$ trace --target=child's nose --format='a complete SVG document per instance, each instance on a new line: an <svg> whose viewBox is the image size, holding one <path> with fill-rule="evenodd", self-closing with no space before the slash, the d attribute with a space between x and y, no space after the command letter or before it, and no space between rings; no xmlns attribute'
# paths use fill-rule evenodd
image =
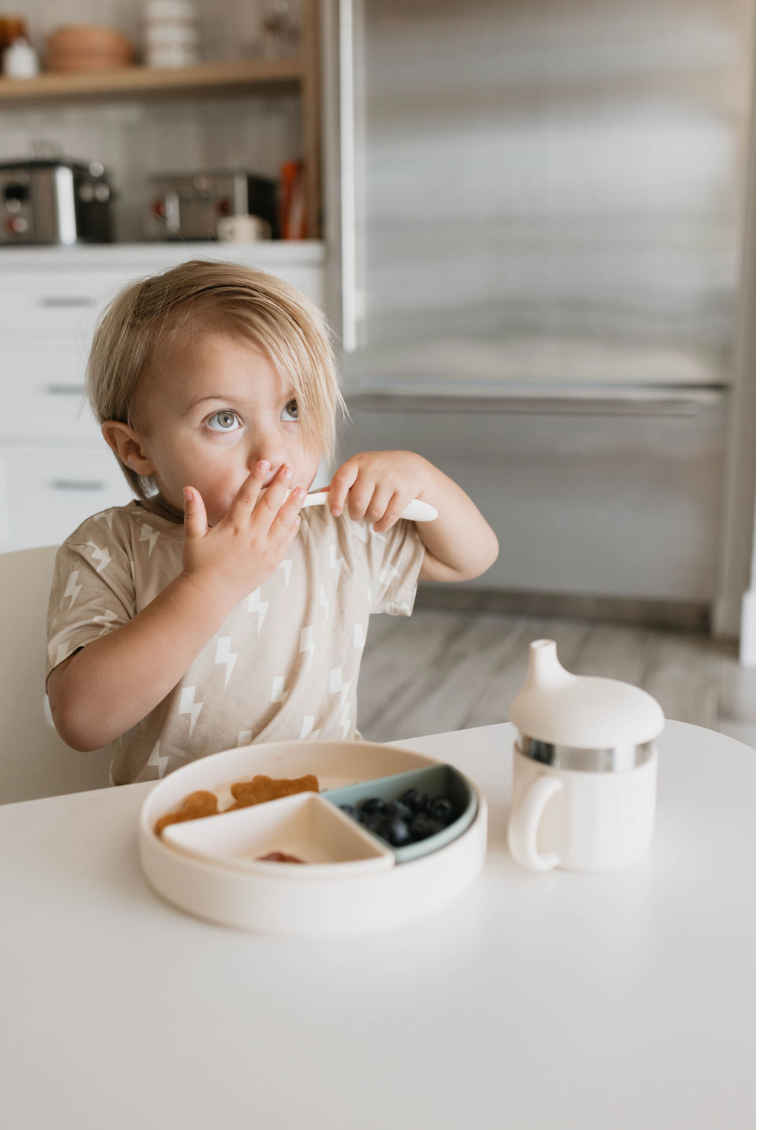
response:
<svg viewBox="0 0 760 1130"><path fill-rule="evenodd" d="M282 444L273 436L260 437L252 446L249 457L249 467L252 471L260 461L265 460L270 464L270 470L268 478L272 478L282 464L286 462L286 455Z"/></svg>

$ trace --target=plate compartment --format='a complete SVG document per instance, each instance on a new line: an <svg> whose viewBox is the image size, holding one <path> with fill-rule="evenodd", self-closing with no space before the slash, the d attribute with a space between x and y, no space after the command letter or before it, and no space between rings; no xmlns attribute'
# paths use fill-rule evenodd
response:
<svg viewBox="0 0 760 1130"><path fill-rule="evenodd" d="M338 874L352 875L387 869L395 864L393 854L388 847L317 793L306 792L255 805L215 817L168 825L163 832L162 840L181 851L211 863L266 874L274 869L279 877L312 881ZM261 860L257 857L275 850L291 854L304 860L304 865Z"/></svg>
<svg viewBox="0 0 760 1130"><path fill-rule="evenodd" d="M386 801L400 799L409 787L423 790L430 799L443 796L451 800L459 814L457 818L439 832L425 839L399 847L389 845L379 836L367 829L368 834L392 851L398 864L405 863L441 849L453 841L467 829L476 817L478 801L475 792L465 777L452 766L442 763L437 765L405 772L355 785L326 791L321 796L336 805L351 804L361 808L361 802L371 797L378 797Z"/></svg>

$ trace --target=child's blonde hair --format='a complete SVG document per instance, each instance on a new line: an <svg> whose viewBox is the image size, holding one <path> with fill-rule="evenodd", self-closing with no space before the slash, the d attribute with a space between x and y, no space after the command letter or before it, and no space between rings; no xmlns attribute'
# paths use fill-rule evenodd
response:
<svg viewBox="0 0 760 1130"><path fill-rule="evenodd" d="M277 371L292 383L307 440L329 458L334 451L337 411L346 411L338 386L336 366L322 312L295 288L280 279L241 265L219 261L191 260L162 273L130 284L110 303L96 330L87 366L86 388L91 407L101 424L111 419L136 427L136 392L138 383L158 351L178 329L200 321L212 331L229 333L250 343L264 353ZM119 461L128 482L137 495L146 499L156 490L152 479L143 477Z"/></svg>

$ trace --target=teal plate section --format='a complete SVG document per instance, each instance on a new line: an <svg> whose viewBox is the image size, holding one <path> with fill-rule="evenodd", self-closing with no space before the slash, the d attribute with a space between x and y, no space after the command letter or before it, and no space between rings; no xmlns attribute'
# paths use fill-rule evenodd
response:
<svg viewBox="0 0 760 1130"><path fill-rule="evenodd" d="M476 816L478 805L476 793L465 777L451 765L441 764L325 791L320 795L337 806L344 804L360 805L362 801L371 797L378 797L387 801L398 799L410 788L419 788L426 792L430 798L444 796L451 800L460 815L449 825L434 835L420 841L400 847L394 847L376 836L383 845L393 851L397 863L409 862L435 851L449 844L469 828Z"/></svg>

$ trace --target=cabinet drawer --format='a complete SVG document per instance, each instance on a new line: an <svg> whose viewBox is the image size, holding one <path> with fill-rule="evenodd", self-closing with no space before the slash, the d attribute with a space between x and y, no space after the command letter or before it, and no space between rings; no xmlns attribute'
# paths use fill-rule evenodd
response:
<svg viewBox="0 0 760 1130"><path fill-rule="evenodd" d="M77 450L66 449L6 448L0 451L0 462L5 501L5 510L2 534L3 551L61 543L87 517L108 507L128 503L133 496L113 455L105 447Z"/></svg>
<svg viewBox="0 0 760 1130"><path fill-rule="evenodd" d="M164 248L158 262L146 248L145 259L116 269L104 270L60 267L54 270L10 270L4 265L0 254L0 328L5 332L28 334L28 331L74 334L82 347L88 347L100 316L110 301L129 282L166 270L194 256L187 250L177 249L176 262L167 259ZM254 249L246 257L250 266L284 279L323 308L325 299L323 266L294 262L279 262L271 255L258 255ZM205 257L225 259L226 245L219 244L204 252ZM241 259L239 252L234 258Z"/></svg>
<svg viewBox="0 0 760 1130"><path fill-rule="evenodd" d="M26 272L17 271L12 275L2 269L0 259L0 328L15 334L31 330L37 333L53 332L71 335L89 343L100 315L107 304L130 276L121 272L64 271Z"/></svg>
<svg viewBox="0 0 760 1130"><path fill-rule="evenodd" d="M85 360L73 341L24 343L6 337L0 361L0 436L27 439L33 444L43 436L62 440L100 440L100 429L84 397Z"/></svg>

